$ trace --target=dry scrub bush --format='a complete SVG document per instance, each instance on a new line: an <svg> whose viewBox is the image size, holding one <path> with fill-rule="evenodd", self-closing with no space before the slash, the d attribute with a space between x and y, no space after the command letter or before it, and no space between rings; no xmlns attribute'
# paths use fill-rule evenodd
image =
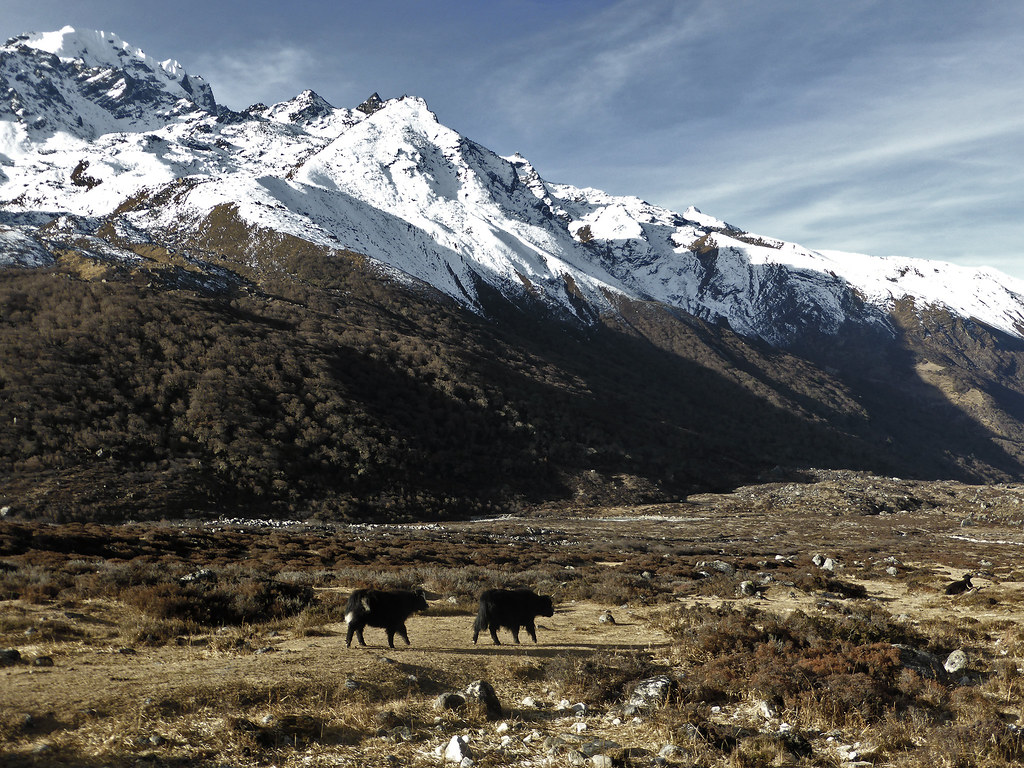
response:
<svg viewBox="0 0 1024 768"><path fill-rule="evenodd" d="M750 695L782 703L787 709L817 712L820 722L838 728L855 720L871 721L882 717L889 707L906 705L907 694L898 688L903 668L894 642L907 642L908 631L877 610L866 610L849 616L827 617L796 612L784 618L750 609L694 608L680 610L667 628L691 664L680 688L681 701L738 701Z"/></svg>
<svg viewBox="0 0 1024 768"><path fill-rule="evenodd" d="M549 684L557 686L565 695L590 704L608 704L618 701L627 693L630 686L643 679L664 672L664 668L653 663L648 654L640 652L597 652L584 656L557 656L546 660L536 668L528 667L524 670L529 679L543 679Z"/></svg>

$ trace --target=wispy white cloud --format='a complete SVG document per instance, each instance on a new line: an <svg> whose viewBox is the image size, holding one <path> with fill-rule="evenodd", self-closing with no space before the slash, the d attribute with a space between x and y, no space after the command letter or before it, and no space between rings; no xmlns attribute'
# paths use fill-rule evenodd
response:
<svg viewBox="0 0 1024 768"><path fill-rule="evenodd" d="M244 50L222 51L200 55L187 69L202 75L213 87L218 102L239 110L259 101L278 101L288 99L305 89L311 80L311 73L316 69L317 59L311 51L294 45L277 43L256 43Z"/></svg>
<svg viewBox="0 0 1024 768"><path fill-rule="evenodd" d="M970 261L987 252L994 263L1016 252L1015 275L1024 276L1024 101L1024 3L965 3L960 0L844 0L840 3L793 0L506 0L425 3L418 0L381 0L377 3L272 3L266 0L183 1L157 6L142 19L127 0L6 0L0 23L10 33L84 23L111 30L161 57L173 57L210 82L219 101L235 108L289 98L309 87L340 106L352 106L375 89L386 97L409 93L426 97L442 121L499 152L523 151L546 178L642 197L679 210L690 204L743 227L817 247ZM193 22L209 6L208 24Z"/></svg>
<svg viewBox="0 0 1024 768"><path fill-rule="evenodd" d="M947 2L892 4L858 0L840 5L795 3L679 3L622 1L576 25L546 30L516 44L521 56L494 72L505 118L543 153L533 161L547 177L636 195L680 210L691 203L740 226L818 247L968 261L985 249L1002 262L1015 248L1020 258L1013 273L1024 276L1024 251L1020 213L1024 208L1024 107L1019 84L1024 81L1024 7L966 7Z"/></svg>

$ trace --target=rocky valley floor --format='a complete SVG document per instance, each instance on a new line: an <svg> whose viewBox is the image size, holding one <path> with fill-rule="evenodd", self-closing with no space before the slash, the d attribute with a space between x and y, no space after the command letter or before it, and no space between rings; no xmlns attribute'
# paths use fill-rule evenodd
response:
<svg viewBox="0 0 1024 768"><path fill-rule="evenodd" d="M412 526L267 524L245 521L59 526L0 520L0 757L5 765L162 766L478 765L711 766L797 765L1003 766L1024 760L1022 670L1024 655L1023 487L924 483L840 473L814 477L804 484L769 484L652 508L535 510L520 517ZM412 645L389 649L381 629L366 629L367 647L345 647L344 600L353 587L425 587L431 608L407 622ZM471 643L476 596L487 587L515 584L555 596L556 614L538 621L538 643ZM501 713L445 696L480 679L494 687ZM973 589L947 596L946 586L970 571ZM635 694L645 680L650 697Z"/></svg>

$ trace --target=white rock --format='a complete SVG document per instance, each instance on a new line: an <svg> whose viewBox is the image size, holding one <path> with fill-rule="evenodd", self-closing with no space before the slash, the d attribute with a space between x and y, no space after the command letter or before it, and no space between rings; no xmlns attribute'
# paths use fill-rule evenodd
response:
<svg viewBox="0 0 1024 768"><path fill-rule="evenodd" d="M948 673L953 674L963 671L969 666L969 659L966 653L961 649L957 649L948 656L944 663L944 668Z"/></svg>
<svg viewBox="0 0 1024 768"><path fill-rule="evenodd" d="M461 736L453 736L444 750L443 758L445 762L463 763L464 758L469 757L468 750L468 744L465 738Z"/></svg>

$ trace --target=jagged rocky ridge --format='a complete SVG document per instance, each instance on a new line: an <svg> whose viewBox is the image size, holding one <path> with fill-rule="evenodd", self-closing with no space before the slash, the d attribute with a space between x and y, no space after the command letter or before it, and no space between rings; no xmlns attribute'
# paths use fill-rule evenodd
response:
<svg viewBox="0 0 1024 768"><path fill-rule="evenodd" d="M998 273L924 261L814 251L742 230L692 208L679 214L638 199L548 182L521 156L502 157L441 124L417 97L383 100L376 94L355 109L338 109L310 90L287 102L234 112L217 104L209 86L173 61L159 62L113 35L68 29L13 38L0 51L0 264L70 270L80 277L160 273L160 285L208 296L261 295L298 250L337 257L376 278L465 308L488 322L507 322L510 308L578 328L610 328L646 340L668 354L694 357L694 349L746 346L742 354L699 353L717 369L731 370L742 357L743 387L813 421L831 422L834 434L862 430L848 423L876 419L869 442L880 440L878 467L1010 479L1021 473L1024 387L1016 380L1024 330L1024 284ZM930 456L915 460L899 433L908 426L893 416L877 417L878 410L905 410L922 444L956 426ZM800 355L813 365L782 364L805 381L797 386L766 370L773 348ZM814 451L788 451L797 464L806 464ZM779 457L763 455L748 462L753 469Z"/></svg>

